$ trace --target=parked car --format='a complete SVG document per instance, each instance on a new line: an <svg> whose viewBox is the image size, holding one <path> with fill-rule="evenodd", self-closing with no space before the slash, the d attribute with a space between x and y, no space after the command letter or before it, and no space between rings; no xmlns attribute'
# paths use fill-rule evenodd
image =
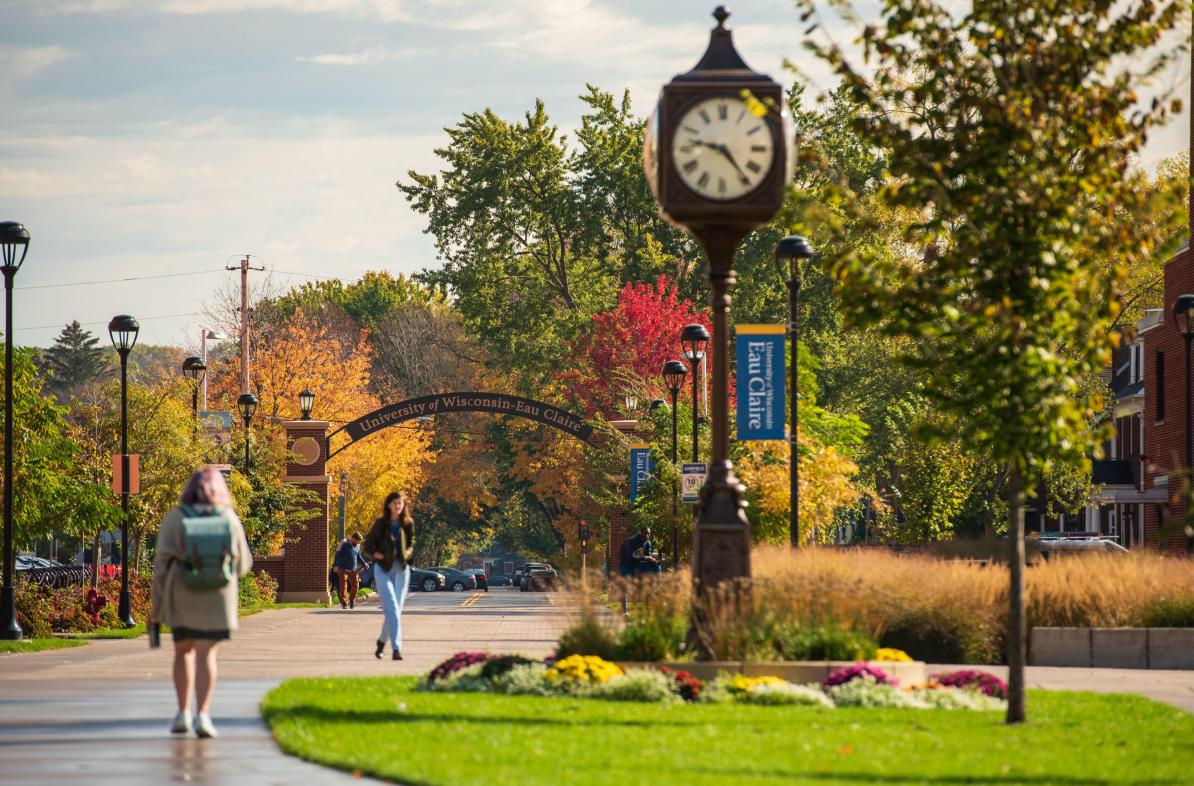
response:
<svg viewBox="0 0 1194 786"><path fill-rule="evenodd" d="M419 590L427 592L431 592L447 588L447 578L441 573L431 569L420 569L412 566L411 571L410 588L412 591Z"/></svg>
<svg viewBox="0 0 1194 786"><path fill-rule="evenodd" d="M481 590L488 591L489 587L488 577L484 570L480 569L466 569L464 572L474 577L477 583L477 588Z"/></svg>
<svg viewBox="0 0 1194 786"><path fill-rule="evenodd" d="M503 575L498 575L494 576L488 576L487 581L488 585L494 587L508 587L513 586L513 581L509 576Z"/></svg>
<svg viewBox="0 0 1194 786"><path fill-rule="evenodd" d="M522 582L520 586L520 590L525 592L532 591L547 591L556 589L558 585L558 576L554 569L549 568L545 569L541 569L537 568L524 575Z"/></svg>
<svg viewBox="0 0 1194 786"><path fill-rule="evenodd" d="M462 592L466 590L473 590L477 589L478 585L476 578L468 573L452 568L434 567L433 570L444 575L446 579L446 586L440 589L449 589L455 592Z"/></svg>
<svg viewBox="0 0 1194 786"><path fill-rule="evenodd" d="M1046 560L1055 557L1088 554L1126 554L1130 551L1113 540L1100 538L1030 537L1027 541L1027 557L1030 562L1037 555Z"/></svg>

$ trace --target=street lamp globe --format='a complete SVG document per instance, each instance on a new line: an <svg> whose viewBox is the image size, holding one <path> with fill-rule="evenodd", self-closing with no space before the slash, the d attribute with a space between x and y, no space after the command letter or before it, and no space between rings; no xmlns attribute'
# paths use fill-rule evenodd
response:
<svg viewBox="0 0 1194 786"><path fill-rule="evenodd" d="M710 333L704 325L697 323L685 325L680 334L680 341L691 359L698 361L703 357L704 351L710 339Z"/></svg>
<svg viewBox="0 0 1194 786"><path fill-rule="evenodd" d="M12 221L0 222L0 248L3 252L3 267L6 273L14 274L21 267L27 253L30 236L26 228L21 223Z"/></svg>
<svg viewBox="0 0 1194 786"><path fill-rule="evenodd" d="M1186 294L1178 297L1175 302L1172 313L1175 325L1179 333L1188 336L1194 334L1194 295Z"/></svg>
<svg viewBox="0 0 1194 786"><path fill-rule="evenodd" d="M627 392L623 398L623 402L628 413L632 416L635 414L638 408L638 399L637 395L631 392Z"/></svg>
<svg viewBox="0 0 1194 786"><path fill-rule="evenodd" d="M683 362L677 359L667 360L663 367L662 374L669 390L674 393L678 392L682 385L687 373L687 368Z"/></svg>
<svg viewBox="0 0 1194 786"><path fill-rule="evenodd" d="M300 410L302 414L302 420L311 420L311 414L313 410L315 395L308 387L303 390L299 395Z"/></svg>
<svg viewBox="0 0 1194 786"><path fill-rule="evenodd" d="M249 392L241 394L237 400L237 406L243 419L246 424L251 420L258 404L258 400L256 396Z"/></svg>
<svg viewBox="0 0 1194 786"><path fill-rule="evenodd" d="M135 318L129 315L118 315L109 322L108 327L111 341L120 355L127 355L136 343L139 332L139 323Z"/></svg>
<svg viewBox="0 0 1194 786"><path fill-rule="evenodd" d="M192 380L200 380L204 375L207 368L206 363L198 356L189 356L183 360L182 369L183 375Z"/></svg>
<svg viewBox="0 0 1194 786"><path fill-rule="evenodd" d="M774 251L774 260L777 271L781 278L791 276L793 271L791 263L813 258L814 254L813 248L807 239L801 236L789 236L780 240L777 244Z"/></svg>

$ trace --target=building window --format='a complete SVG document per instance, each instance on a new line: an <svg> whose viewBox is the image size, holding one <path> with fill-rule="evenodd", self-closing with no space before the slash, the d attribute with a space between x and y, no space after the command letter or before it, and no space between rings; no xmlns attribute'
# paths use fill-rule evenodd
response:
<svg viewBox="0 0 1194 786"><path fill-rule="evenodd" d="M1165 377L1164 354L1162 351L1157 351L1155 358L1155 388L1156 414L1155 418L1157 422L1163 421L1165 416Z"/></svg>
<svg viewBox="0 0 1194 786"><path fill-rule="evenodd" d="M514 565L513 561L505 561L504 565L505 571L504 570L505 575L512 575L514 571Z"/></svg>

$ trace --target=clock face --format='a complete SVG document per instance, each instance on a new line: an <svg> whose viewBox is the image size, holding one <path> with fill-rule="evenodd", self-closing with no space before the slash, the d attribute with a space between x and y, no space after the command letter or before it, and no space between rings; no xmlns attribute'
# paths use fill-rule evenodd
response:
<svg viewBox="0 0 1194 786"><path fill-rule="evenodd" d="M734 200L754 190L767 176L773 165L775 153L771 130L766 120L753 114L742 99L725 96L701 100L688 108L675 124L672 141L672 162L676 172L688 188L703 197L719 201Z"/></svg>

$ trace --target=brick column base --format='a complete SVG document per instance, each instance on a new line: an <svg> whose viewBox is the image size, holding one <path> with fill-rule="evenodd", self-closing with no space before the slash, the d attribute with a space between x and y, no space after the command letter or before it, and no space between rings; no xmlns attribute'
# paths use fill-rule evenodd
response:
<svg viewBox="0 0 1194 786"><path fill-rule="evenodd" d="M314 493L316 498L309 508L315 515L303 524L298 524L287 530L281 585L279 589L279 602L310 602L330 604L328 583L329 563L329 520L328 501L330 478L326 473L328 421L298 421L283 422L287 437L287 448L290 455L285 483L297 485Z"/></svg>

